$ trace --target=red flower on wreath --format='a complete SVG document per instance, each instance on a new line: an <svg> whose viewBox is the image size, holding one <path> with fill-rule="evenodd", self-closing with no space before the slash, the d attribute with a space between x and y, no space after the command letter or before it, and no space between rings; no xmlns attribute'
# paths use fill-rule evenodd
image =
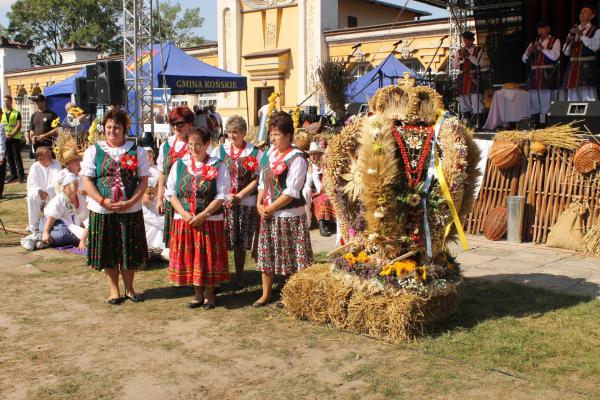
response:
<svg viewBox="0 0 600 400"><path fill-rule="evenodd" d="M201 175L204 180L209 180L207 181L213 180L217 177L218 173L218 169L213 166L205 165L201 168Z"/></svg>
<svg viewBox="0 0 600 400"><path fill-rule="evenodd" d="M285 162L281 161L272 166L271 169L274 174L278 176L282 174L287 168Z"/></svg>
<svg viewBox="0 0 600 400"><path fill-rule="evenodd" d="M136 156L132 155L130 155L126 153L126 154L122 155L120 159L121 167L122 168L127 170L134 171L137 169L138 165L138 160Z"/></svg>
<svg viewBox="0 0 600 400"><path fill-rule="evenodd" d="M246 170L253 172L258 168L258 161L254 156L249 156L244 159L243 165Z"/></svg>

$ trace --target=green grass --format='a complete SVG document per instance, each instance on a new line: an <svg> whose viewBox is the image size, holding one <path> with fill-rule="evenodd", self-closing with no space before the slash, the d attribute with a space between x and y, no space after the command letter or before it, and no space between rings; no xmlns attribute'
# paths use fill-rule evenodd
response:
<svg viewBox="0 0 600 400"><path fill-rule="evenodd" d="M390 345L305 321L296 321L275 307L256 309L246 307L260 296L260 276L249 256L246 265L247 290L234 293L232 284L224 284L218 297L219 308L210 312L192 312L184 307L193 292L187 288L174 288L168 282L165 262L152 262L147 270L136 276L136 288L144 291L148 301L135 305L130 302L113 309L102 303L107 290L103 274L84 268L85 258L49 250L34 253L38 258L31 262L41 273L20 276L18 268L0 269L3 288L0 301L0 399L15 385L26 386L29 399L81 399L118 398L133 375L158 385L176 384L182 392L164 392L164 398L197 398L198 392L214 398L365 399L528 398L600 398L600 301L504 282L466 279L462 289L458 314L448 322L433 327L428 335L406 344ZM24 226L24 199L0 201L0 217L10 227ZM24 254L19 247L6 248L0 232L0 251ZM325 253L315 254L316 262L326 262ZM15 184L7 187L14 193L24 189Z"/></svg>

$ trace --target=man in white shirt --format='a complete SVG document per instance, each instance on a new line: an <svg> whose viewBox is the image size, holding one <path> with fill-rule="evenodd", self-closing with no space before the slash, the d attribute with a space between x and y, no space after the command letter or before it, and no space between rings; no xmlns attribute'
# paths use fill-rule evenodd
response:
<svg viewBox="0 0 600 400"><path fill-rule="evenodd" d="M530 113L536 124L545 124L545 119L548 112L552 96L552 90L556 87L553 77L556 62L560 56L560 41L556 38L550 35L550 25L545 21L538 21L537 26L538 37L528 46L522 57L523 63L529 63L531 68L528 82Z"/></svg>
<svg viewBox="0 0 600 400"><path fill-rule="evenodd" d="M596 15L596 9L590 6L582 8L579 16L580 24L570 30L569 40L567 41L564 53L569 57L569 64L564 79L564 85L568 91L568 101L596 101L598 98L597 92L598 74L598 67L596 58L598 49L600 49L600 31L591 23Z"/></svg>
<svg viewBox="0 0 600 400"><path fill-rule="evenodd" d="M473 32L467 31L462 34L464 46L457 52L453 61L453 68L461 70L456 82L455 91L459 97L459 106L464 119L470 120L475 119L477 115L483 112L483 104L481 92L477 80L477 68L480 66L482 58L482 51L479 47L474 45L474 40L475 36Z"/></svg>
<svg viewBox="0 0 600 400"><path fill-rule="evenodd" d="M51 150L47 147L43 146L36 149L36 160L30 168L27 180L27 196L29 223L27 230L33 233L39 232L39 223L43 214L42 213L44 206L55 196L55 185L61 170L60 162L52 159L52 155Z"/></svg>

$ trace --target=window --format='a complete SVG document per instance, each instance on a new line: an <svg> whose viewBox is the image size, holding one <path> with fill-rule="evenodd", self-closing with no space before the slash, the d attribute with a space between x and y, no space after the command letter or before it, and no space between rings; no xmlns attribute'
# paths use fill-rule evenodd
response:
<svg viewBox="0 0 600 400"><path fill-rule="evenodd" d="M423 75L425 72L425 67L418 59L414 58L410 58L408 59L402 59L400 60L404 65L412 70L417 75Z"/></svg>
<svg viewBox="0 0 600 400"><path fill-rule="evenodd" d="M15 107L21 113L22 121L22 126L21 131L24 133L28 132L29 126L32 110L32 106L30 102L25 99L21 98L16 98Z"/></svg>
<svg viewBox="0 0 600 400"><path fill-rule="evenodd" d="M216 93L204 93L206 94L202 94L198 95L198 106L202 107L212 105L216 105L217 101L217 97Z"/></svg>
<svg viewBox="0 0 600 400"><path fill-rule="evenodd" d="M358 22L357 17L353 16L348 16L347 19L347 27L356 27L358 26Z"/></svg>
<svg viewBox="0 0 600 400"><path fill-rule="evenodd" d="M351 77L352 75L353 79L357 79L363 76L367 73L372 69L372 66L367 62L363 62L365 63L360 63L354 66L354 67L351 72Z"/></svg>
<svg viewBox="0 0 600 400"><path fill-rule="evenodd" d="M173 95L172 98L171 107L173 108L183 106L187 106L188 103L186 95Z"/></svg>

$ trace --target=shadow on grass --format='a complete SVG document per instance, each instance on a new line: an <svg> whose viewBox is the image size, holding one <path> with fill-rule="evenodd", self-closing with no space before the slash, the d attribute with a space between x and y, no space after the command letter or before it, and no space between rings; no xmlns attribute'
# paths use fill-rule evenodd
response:
<svg viewBox="0 0 600 400"><path fill-rule="evenodd" d="M458 310L451 320L439 323L429 329L433 336L455 329L470 328L485 320L513 317L517 318L541 316L545 313L574 306L583 303L593 301L595 297L600 296L600 287L596 284L573 278L548 274L506 274L473 278L466 278L460 294L460 301ZM581 296L564 293L557 290L568 288L577 284L577 288L582 294ZM533 283L555 290L529 286Z"/></svg>
<svg viewBox="0 0 600 400"><path fill-rule="evenodd" d="M246 285L246 289L239 289L233 282L235 274L232 274L232 281L223 283L217 291L216 296L217 306L229 309L237 309L249 306L259 298L262 292L261 283L261 272L254 270L246 270L244 274ZM143 294L146 300L179 299L177 298L191 297L194 293L192 287L187 287L167 286L163 287L152 288L145 290ZM272 302L280 301L280 291L274 289L272 293ZM279 282L276 277L275 285Z"/></svg>
<svg viewBox="0 0 600 400"><path fill-rule="evenodd" d="M4 201L17 200L26 198L26 193L4 193Z"/></svg>

